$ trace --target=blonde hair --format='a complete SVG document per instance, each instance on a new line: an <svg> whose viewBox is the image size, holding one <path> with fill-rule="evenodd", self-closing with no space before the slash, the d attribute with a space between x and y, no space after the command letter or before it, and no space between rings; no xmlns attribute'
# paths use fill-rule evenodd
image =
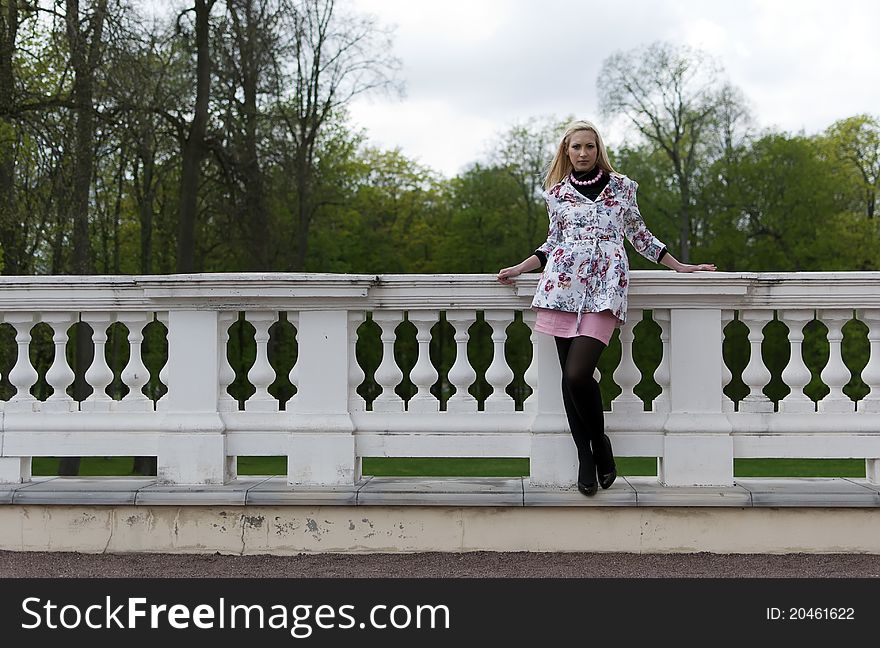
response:
<svg viewBox="0 0 880 648"><path fill-rule="evenodd" d="M566 177L573 169L568 153L568 148L572 134L580 131L589 131L594 133L597 142L598 152L596 165L609 173L616 173L611 165L604 142L599 132L594 124L588 121L580 120L572 122L568 125L554 157L547 168L544 179L544 188L549 189Z"/></svg>

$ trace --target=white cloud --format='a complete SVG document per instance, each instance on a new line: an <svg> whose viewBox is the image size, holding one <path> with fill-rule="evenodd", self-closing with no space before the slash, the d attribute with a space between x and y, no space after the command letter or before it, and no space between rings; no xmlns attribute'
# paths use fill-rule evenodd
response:
<svg viewBox="0 0 880 648"><path fill-rule="evenodd" d="M353 0L353 8L378 15L383 24L396 23L395 53L403 60L407 97L404 101L356 101L352 114L378 144L401 147L405 153L450 175L477 158L493 135L511 124L534 115L579 115L603 124L597 112L596 79L601 63L609 54L663 39L708 50L723 64L731 81L742 89L754 109L757 125L793 131L819 132L838 119L862 112L877 113L880 106L880 42L875 33L880 21L880 4L869 0L830 3L817 0L720 2L701 0L632 1L609 3L550 0L478 0L432 3L391 0ZM619 139L606 129L609 143Z"/></svg>

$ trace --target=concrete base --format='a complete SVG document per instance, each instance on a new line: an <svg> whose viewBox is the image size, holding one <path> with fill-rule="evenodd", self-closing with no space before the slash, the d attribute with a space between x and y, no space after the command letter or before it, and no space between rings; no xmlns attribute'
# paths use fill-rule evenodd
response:
<svg viewBox="0 0 880 648"><path fill-rule="evenodd" d="M739 553L880 553L880 519L875 508L822 509L793 508L567 507L307 506L86 506L0 505L0 549L19 551L58 551L96 553L150 552L155 553L289 554L327 552L363 553L367 552L482 551L683 553L692 552Z"/></svg>
<svg viewBox="0 0 880 648"><path fill-rule="evenodd" d="M460 478L364 477L352 485L304 488L288 484L286 477L249 476L221 485L186 486L161 484L157 478L39 477L27 483L0 485L0 550L41 551L264 554L464 551L800 553L880 553L880 488L864 479L834 478L737 478L730 487L665 487L652 477L620 477L611 488L586 498L573 488L550 488L533 485L527 478Z"/></svg>

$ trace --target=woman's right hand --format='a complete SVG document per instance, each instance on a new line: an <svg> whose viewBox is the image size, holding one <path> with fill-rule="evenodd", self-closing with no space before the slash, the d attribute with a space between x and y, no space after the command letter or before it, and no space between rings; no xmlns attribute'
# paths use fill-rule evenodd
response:
<svg viewBox="0 0 880 648"><path fill-rule="evenodd" d="M513 279L523 273L519 266L519 265L511 267L501 269L497 275L497 279L501 284L509 285L514 283Z"/></svg>

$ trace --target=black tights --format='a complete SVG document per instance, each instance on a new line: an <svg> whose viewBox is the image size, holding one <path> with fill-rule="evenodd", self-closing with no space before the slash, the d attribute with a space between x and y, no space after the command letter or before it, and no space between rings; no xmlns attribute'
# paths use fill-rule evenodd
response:
<svg viewBox="0 0 880 648"><path fill-rule="evenodd" d="M578 481L585 484L595 484L597 469L601 476L610 473L615 467L610 441L604 433L604 420L602 398L599 385L593 376L600 356L606 345L600 340L585 335L571 338L554 337L562 370L562 395L569 426L577 449L579 461Z"/></svg>

